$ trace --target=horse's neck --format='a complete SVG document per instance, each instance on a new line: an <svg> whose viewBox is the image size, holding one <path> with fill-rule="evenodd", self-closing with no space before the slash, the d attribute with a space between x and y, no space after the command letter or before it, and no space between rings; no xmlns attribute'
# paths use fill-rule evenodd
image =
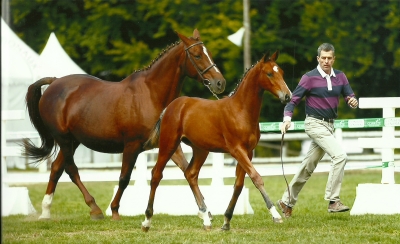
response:
<svg viewBox="0 0 400 244"><path fill-rule="evenodd" d="M241 107L242 113L246 113L248 117L251 121L256 121L257 123L260 115L263 94L264 90L259 86L257 81L259 73L256 69L259 67L255 67L250 70L243 79L237 90L235 94L232 98L237 102L239 107Z"/></svg>
<svg viewBox="0 0 400 244"><path fill-rule="evenodd" d="M173 100L178 97L181 91L182 86L184 77L185 77L184 70L185 53L183 47L182 43L171 48L156 61L146 70L142 72L145 77L143 80L144 83L148 88L151 92L152 96L157 97L157 100L152 102L156 102L160 104L160 106L165 107Z"/></svg>

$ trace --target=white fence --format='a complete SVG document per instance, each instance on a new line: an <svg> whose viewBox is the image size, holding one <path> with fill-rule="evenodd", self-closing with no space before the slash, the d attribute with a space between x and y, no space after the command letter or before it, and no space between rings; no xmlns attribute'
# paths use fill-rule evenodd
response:
<svg viewBox="0 0 400 244"><path fill-rule="evenodd" d="M364 137L373 138L382 138L382 131L342 131L338 128L335 133L341 133L342 144L348 155L349 162L354 161L358 162L365 161L380 161L382 149L376 148L372 150L367 155L358 144L358 138ZM108 154L95 152L81 145L78 148L74 158L79 169L117 169L121 167L122 161L122 154ZM37 132L27 131L5 133L8 155L4 159L8 168L13 168L24 169L27 167L36 168L38 166L29 164L30 160L20 156L20 149L16 143L22 141L22 138L30 138L36 145L40 145L40 139ZM290 133L285 134L285 141L302 141L302 150L298 152L299 156L290 156L287 149L287 143L284 144L283 153L283 158L284 162L297 163L301 162L304 157L304 151L306 151L310 142L309 137L304 132ZM275 133L262 133L260 139L259 146L275 149L279 154L280 146L281 134ZM255 164L269 164L280 163L280 157L260 157L255 154L252 162ZM157 150L151 150L146 155L148 167L153 167L157 157ZM191 148L182 143L183 152L189 161L191 157ZM235 160L225 153L224 162L225 165L235 165ZM51 161L39 165L39 171L44 172L49 169ZM205 165L212 165L212 156L206 159ZM400 160L400 154L395 154L393 158L397 161ZM400 137L400 131L394 131L394 137ZM171 160L166 166L176 166ZM329 161L329 157L325 156L321 161Z"/></svg>

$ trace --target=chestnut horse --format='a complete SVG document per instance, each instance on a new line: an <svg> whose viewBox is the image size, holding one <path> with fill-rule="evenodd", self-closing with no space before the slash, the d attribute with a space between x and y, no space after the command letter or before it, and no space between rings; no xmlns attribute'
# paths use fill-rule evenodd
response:
<svg viewBox="0 0 400 244"><path fill-rule="evenodd" d="M177 33L181 41L170 46L154 60L147 68L135 72L119 82L111 82L87 75L71 75L59 78L44 78L29 86L26 96L26 101L31 121L41 137L42 145L38 148L28 139L24 139L25 155L38 161L45 160L55 153L56 146L60 148L59 152L51 167L51 171L45 195L42 204L42 213L39 219L50 219L50 209L57 183L64 170L82 193L86 204L91 208L90 215L92 219L103 219L104 215L89 192L81 181L78 170L73 158L76 148L81 144L95 151L107 153L122 153L122 165L119 180L119 189L110 205L113 220L120 220L118 211L121 197L128 184L139 153L144 151L143 145L146 141L152 128L157 121L162 110L180 94L184 79L187 76L202 82L214 93L218 94L224 91L226 82L223 76L216 66L200 38L199 32L196 28L193 33L193 37L189 38ZM171 159L184 171L188 165L180 147ZM42 85L50 85L41 95L41 89Z"/></svg>
<svg viewBox="0 0 400 244"><path fill-rule="evenodd" d="M192 190L199 209L199 217L203 219L203 225L206 230L211 229L211 221L207 214L208 210L198 186L198 176L201 168L210 152L229 153L238 161L236 168L236 177L233 195L224 215L225 219L222 230L230 230L230 221L233 215L235 205L244 185L245 174L248 174L255 186L260 192L267 206L273 217L274 222L282 223L282 218L275 208L266 191L261 177L251 163L253 150L256 146L260 137L259 118L264 90L270 91L274 95L279 98L282 103L288 103L291 98L291 93L283 78L283 70L274 62L278 57L278 50L270 57L266 55L244 74L243 80L229 97L215 101L198 98L180 97L171 102L161 115L146 145L154 145L159 143L159 152L157 161L152 171L151 188L148 204L145 214L146 218L142 225L142 231L148 231L151 225L151 219L153 215L153 206L156 190L162 177L162 173L168 161L182 140L193 149L193 156L184 174Z"/></svg>

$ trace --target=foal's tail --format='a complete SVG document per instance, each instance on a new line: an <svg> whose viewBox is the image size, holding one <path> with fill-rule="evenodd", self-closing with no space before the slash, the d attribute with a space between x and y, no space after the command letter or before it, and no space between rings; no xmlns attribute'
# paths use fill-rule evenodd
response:
<svg viewBox="0 0 400 244"><path fill-rule="evenodd" d="M29 115L31 122L38 132L42 142L42 144L40 147L36 147L32 141L28 138L24 138L22 142L23 150L22 154L30 158L35 160L35 162L39 162L47 159L55 153L55 143L54 139L49 132L42 120L39 110L39 102L42 96L41 89L42 85L49 85L58 78L52 77L47 77L41 79L34 83L29 86L26 96L26 103Z"/></svg>
<svg viewBox="0 0 400 244"><path fill-rule="evenodd" d="M161 121L165 111L165 109L164 109L160 116L160 117L151 131L149 137L149 139L144 143L143 148L145 150L147 150L158 147L158 143L160 134L160 131Z"/></svg>

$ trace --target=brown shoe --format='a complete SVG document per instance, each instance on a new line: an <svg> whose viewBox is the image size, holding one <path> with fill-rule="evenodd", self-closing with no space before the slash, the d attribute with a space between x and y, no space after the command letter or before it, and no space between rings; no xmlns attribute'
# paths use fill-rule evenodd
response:
<svg viewBox="0 0 400 244"><path fill-rule="evenodd" d="M287 206L282 200L278 200L277 203L277 205L284 215L284 217L288 218L291 217L292 211L292 207Z"/></svg>
<svg viewBox="0 0 400 244"><path fill-rule="evenodd" d="M328 205L328 212L332 213L339 212L344 212L350 210L350 208L342 203L340 202L342 201L335 201L337 202Z"/></svg>

